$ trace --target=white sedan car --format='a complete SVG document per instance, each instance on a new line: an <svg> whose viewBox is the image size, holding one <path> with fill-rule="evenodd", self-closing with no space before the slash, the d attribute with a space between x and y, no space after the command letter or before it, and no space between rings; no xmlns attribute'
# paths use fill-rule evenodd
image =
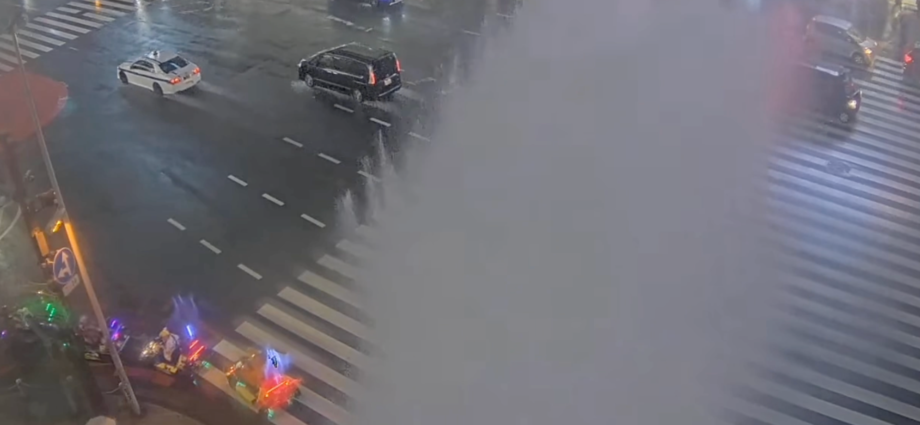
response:
<svg viewBox="0 0 920 425"><path fill-rule="evenodd" d="M118 66L117 75L122 84L132 84L153 90L157 95L174 94L192 88L201 81L201 73L199 67L175 53L162 51L152 51L146 55L133 61L125 62Z"/></svg>

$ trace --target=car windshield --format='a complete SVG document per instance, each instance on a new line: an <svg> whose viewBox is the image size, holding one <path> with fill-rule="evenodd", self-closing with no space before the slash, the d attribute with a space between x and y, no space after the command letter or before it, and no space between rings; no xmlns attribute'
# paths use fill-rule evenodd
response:
<svg viewBox="0 0 920 425"><path fill-rule="evenodd" d="M846 32L855 40L860 43L864 42L867 38L852 26Z"/></svg>
<svg viewBox="0 0 920 425"><path fill-rule="evenodd" d="M178 70L184 68L190 64L184 58L177 56L159 64L160 69L165 73L171 73Z"/></svg>

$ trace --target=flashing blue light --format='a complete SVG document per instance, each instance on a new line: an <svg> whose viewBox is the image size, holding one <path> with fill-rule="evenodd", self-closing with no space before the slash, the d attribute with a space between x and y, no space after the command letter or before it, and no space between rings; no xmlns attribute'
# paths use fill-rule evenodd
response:
<svg viewBox="0 0 920 425"><path fill-rule="evenodd" d="M186 329L189 336L189 337L194 338L194 332L191 326L192 325L186 325Z"/></svg>

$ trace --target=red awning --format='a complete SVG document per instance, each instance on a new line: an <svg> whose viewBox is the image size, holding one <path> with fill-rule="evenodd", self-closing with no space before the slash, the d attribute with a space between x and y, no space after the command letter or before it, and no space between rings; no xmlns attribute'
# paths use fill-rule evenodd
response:
<svg viewBox="0 0 920 425"><path fill-rule="evenodd" d="M21 73L17 69L0 76L0 136L7 134L12 141L20 141L28 139L36 132L23 85ZM66 84L41 75L26 73L35 104L41 126L49 125L65 106L68 96L68 89Z"/></svg>

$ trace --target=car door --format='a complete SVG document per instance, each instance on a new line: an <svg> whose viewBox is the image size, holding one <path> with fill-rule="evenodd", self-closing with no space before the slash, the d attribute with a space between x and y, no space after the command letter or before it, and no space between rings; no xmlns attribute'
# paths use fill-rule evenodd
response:
<svg viewBox="0 0 920 425"><path fill-rule="evenodd" d="M359 89L363 90L369 78L366 64L350 58L341 57L337 57L336 61L337 65L337 68L340 72L343 87L350 90Z"/></svg>
<svg viewBox="0 0 920 425"><path fill-rule="evenodd" d="M148 87L152 87L155 76L155 68L153 64L145 60L136 60L130 67L129 71L126 75L130 83L141 86Z"/></svg>
<svg viewBox="0 0 920 425"><path fill-rule="evenodd" d="M314 65L313 66L311 74L315 80L324 85L332 85L336 83L334 79L336 73L333 55L325 53L318 56Z"/></svg>

